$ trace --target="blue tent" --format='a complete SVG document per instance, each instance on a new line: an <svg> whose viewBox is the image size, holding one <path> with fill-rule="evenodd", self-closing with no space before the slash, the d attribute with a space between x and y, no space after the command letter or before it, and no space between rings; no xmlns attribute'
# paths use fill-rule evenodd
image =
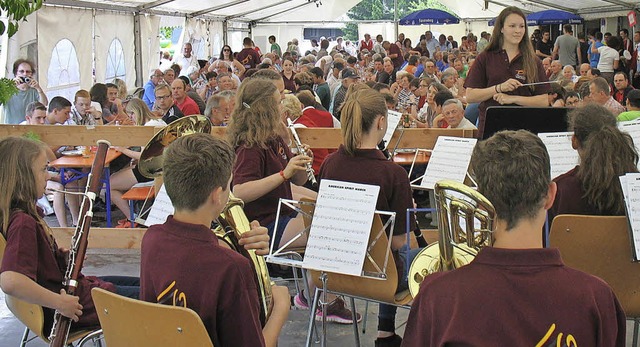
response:
<svg viewBox="0 0 640 347"><path fill-rule="evenodd" d="M429 25L452 24L457 24L461 21L456 16L444 11L435 9L427 9L423 10L417 11L406 16L399 21L399 25Z"/></svg>
<svg viewBox="0 0 640 347"><path fill-rule="evenodd" d="M527 16L527 25L545 25L568 24L583 24L583 18L578 15L569 12L558 10L545 10L541 11L532 13Z"/></svg>
<svg viewBox="0 0 640 347"><path fill-rule="evenodd" d="M527 26L544 25L574 24L582 24L584 20L578 15L569 12L558 10L543 10L545 11L534 12L527 15ZM488 23L489 26L494 26L495 24L496 18L492 18Z"/></svg>

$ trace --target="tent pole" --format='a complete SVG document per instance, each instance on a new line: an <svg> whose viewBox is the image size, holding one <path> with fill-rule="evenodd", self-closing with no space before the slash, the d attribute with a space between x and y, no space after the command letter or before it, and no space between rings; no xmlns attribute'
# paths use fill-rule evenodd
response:
<svg viewBox="0 0 640 347"><path fill-rule="evenodd" d="M134 40L135 60L136 82L135 86L143 86L145 82L144 77L148 71L143 71L146 67L142 63L142 44L141 33L140 12L136 12L134 15ZM149 58L152 58L153 50L150 50L149 54Z"/></svg>
<svg viewBox="0 0 640 347"><path fill-rule="evenodd" d="M398 13L398 1L396 0L394 0L394 23L395 37L393 41L391 39L390 42L393 43L397 40L397 39L399 35Z"/></svg>
<svg viewBox="0 0 640 347"><path fill-rule="evenodd" d="M224 45L228 45L228 22L229 21L225 20L222 22L223 28L223 43Z"/></svg>

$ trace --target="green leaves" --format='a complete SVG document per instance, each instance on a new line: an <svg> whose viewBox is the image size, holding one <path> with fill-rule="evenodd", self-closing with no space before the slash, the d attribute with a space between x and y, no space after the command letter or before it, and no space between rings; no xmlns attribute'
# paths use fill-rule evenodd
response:
<svg viewBox="0 0 640 347"><path fill-rule="evenodd" d="M4 78L0 78L0 105L2 105L6 104L11 97L19 91L15 84L15 83L12 79Z"/></svg>
<svg viewBox="0 0 640 347"><path fill-rule="evenodd" d="M0 0L0 9L7 12L8 22L8 26L4 22L0 23L0 35L4 34L6 30L9 37L13 36L17 31L19 26L19 22L25 21L27 16L34 12L42 7L43 0Z"/></svg>

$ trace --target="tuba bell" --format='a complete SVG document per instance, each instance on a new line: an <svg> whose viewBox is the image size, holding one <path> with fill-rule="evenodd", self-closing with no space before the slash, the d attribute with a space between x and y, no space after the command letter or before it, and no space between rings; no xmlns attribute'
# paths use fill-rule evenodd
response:
<svg viewBox="0 0 640 347"><path fill-rule="evenodd" d="M261 324L265 325L273 307L272 292L271 288L273 284L270 278L265 260L262 256L258 255L252 250L247 250L238 244L240 236L251 229L249 221L244 213L242 200L236 198L231 195L229 201L217 220L218 224L213 231L219 239L229 245L231 249L248 258L255 272L259 298L261 302ZM200 115L183 117L171 123L154 135L145 147L138 164L138 169L143 176L150 178L161 177L164 159L163 155L165 148L177 138L196 133L211 133L212 126L208 118Z"/></svg>
<svg viewBox="0 0 640 347"><path fill-rule="evenodd" d="M414 259L409 270L409 288L413 298L417 295L421 284L425 277L432 273L452 270L468 264L474 259L479 249L493 244L492 233L496 214L494 208L490 201L477 191L461 183L450 180L443 180L436 183L434 188L438 218L438 227L439 241L431 244L422 250ZM475 225L477 220L480 224L478 229Z"/></svg>

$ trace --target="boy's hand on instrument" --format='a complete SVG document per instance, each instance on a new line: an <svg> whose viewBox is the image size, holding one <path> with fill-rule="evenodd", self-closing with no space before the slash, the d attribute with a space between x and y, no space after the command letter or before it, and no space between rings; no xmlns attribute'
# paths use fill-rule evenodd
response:
<svg viewBox="0 0 640 347"><path fill-rule="evenodd" d="M260 226L259 222L254 220L250 224L251 229L247 232L243 233L238 241L240 245L244 246L244 248L248 250L253 249L259 255L265 255L269 253L269 244L270 238L267 231L267 228Z"/></svg>
<svg viewBox="0 0 640 347"><path fill-rule="evenodd" d="M58 307L55 309L58 311L64 316L69 318L76 322L77 322L82 314L82 306L79 302L79 297L70 295L68 295L64 289L60 289L60 301Z"/></svg>
<svg viewBox="0 0 640 347"><path fill-rule="evenodd" d="M277 307L287 311L290 309L291 304L291 300L289 290L286 286L282 286L274 285L272 288L272 292L274 307Z"/></svg>

